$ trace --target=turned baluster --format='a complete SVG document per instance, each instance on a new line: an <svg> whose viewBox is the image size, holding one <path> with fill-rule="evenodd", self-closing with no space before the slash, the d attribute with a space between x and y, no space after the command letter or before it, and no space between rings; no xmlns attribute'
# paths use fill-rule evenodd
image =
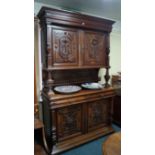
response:
<svg viewBox="0 0 155 155"><path fill-rule="evenodd" d="M106 68L105 66L106 72L104 77L105 79L105 86L106 88L110 86L110 84L108 82L110 78L109 71L110 66L109 65L109 57L110 49L109 38L109 34L107 34L106 37L106 46L107 44L106 49L106 53L105 51L106 57Z"/></svg>

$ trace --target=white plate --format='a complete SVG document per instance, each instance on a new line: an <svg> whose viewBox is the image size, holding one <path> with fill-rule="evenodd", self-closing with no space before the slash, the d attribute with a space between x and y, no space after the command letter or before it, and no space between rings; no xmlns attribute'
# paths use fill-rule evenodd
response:
<svg viewBox="0 0 155 155"><path fill-rule="evenodd" d="M85 83L80 85L83 86L81 87L88 89L102 89L103 87L101 84L97 83Z"/></svg>
<svg viewBox="0 0 155 155"><path fill-rule="evenodd" d="M65 86L58 86L54 88L55 91L61 93L67 94L71 93L75 93L81 90L81 87L80 86L72 85L69 85Z"/></svg>

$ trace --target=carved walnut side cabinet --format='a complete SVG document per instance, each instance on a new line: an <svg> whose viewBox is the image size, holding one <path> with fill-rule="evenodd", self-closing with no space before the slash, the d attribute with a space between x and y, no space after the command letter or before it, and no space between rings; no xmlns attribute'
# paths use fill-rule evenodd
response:
<svg viewBox="0 0 155 155"><path fill-rule="evenodd" d="M48 144L51 146L51 155L56 154L92 140L112 132L114 131L111 125L112 104L115 93L113 88L109 86L108 82L110 77L109 72L110 64L109 66L110 38L110 34L114 21L90 16L78 13L68 12L70 11L59 10L43 7L38 14L42 31L42 52L43 74L43 82L44 86L43 91L43 117ZM82 89L80 92L72 94L59 94L53 91L55 86L68 85L72 84L80 86L82 83L91 82L97 82L101 79L98 78L98 72L101 67L106 69L105 78L105 88L98 90L86 90Z"/></svg>

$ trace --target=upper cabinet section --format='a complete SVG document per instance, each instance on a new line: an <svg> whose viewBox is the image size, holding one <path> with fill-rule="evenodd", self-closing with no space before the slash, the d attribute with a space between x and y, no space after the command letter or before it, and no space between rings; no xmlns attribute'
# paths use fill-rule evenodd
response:
<svg viewBox="0 0 155 155"><path fill-rule="evenodd" d="M54 69L52 70L61 69L72 69L91 68L95 68L106 67L110 64L106 62L108 57L109 51L109 44L108 46L109 34L112 29L112 24L115 22L113 21L101 18L98 18L78 13L69 12L67 11L59 10L43 7L40 11L38 15L40 22L42 30L42 44L43 66L46 69Z"/></svg>

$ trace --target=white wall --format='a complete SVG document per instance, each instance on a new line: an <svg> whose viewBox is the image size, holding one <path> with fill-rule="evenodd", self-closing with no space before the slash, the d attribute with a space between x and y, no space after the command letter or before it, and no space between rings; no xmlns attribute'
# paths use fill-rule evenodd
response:
<svg viewBox="0 0 155 155"><path fill-rule="evenodd" d="M111 33L111 37L110 42L111 40L110 44L111 42L110 49L111 50L110 57L110 62L111 68L110 73L113 74L119 71L121 71L121 34L119 33Z"/></svg>

